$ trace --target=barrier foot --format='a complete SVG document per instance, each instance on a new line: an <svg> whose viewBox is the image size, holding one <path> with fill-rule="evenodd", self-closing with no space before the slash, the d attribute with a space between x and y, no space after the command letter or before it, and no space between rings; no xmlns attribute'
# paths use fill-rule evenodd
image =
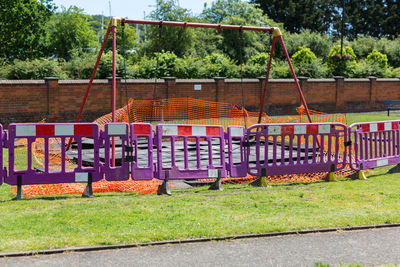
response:
<svg viewBox="0 0 400 267"><path fill-rule="evenodd" d="M17 176L17 193L16 200L22 200L23 198L22 182L22 176Z"/></svg>
<svg viewBox="0 0 400 267"><path fill-rule="evenodd" d="M82 197L87 198L93 198L92 180L92 175L93 174L89 173L88 178L88 183L83 193L82 192Z"/></svg>
<svg viewBox="0 0 400 267"><path fill-rule="evenodd" d="M363 170L359 170L361 171L358 171L358 179L361 180L367 180L367 178Z"/></svg>
<svg viewBox="0 0 400 267"><path fill-rule="evenodd" d="M348 177L352 179L365 180L367 180L367 178L363 170L360 170L355 173L349 176Z"/></svg>
<svg viewBox="0 0 400 267"><path fill-rule="evenodd" d="M261 171L261 176L254 181L250 183L249 184L249 185L257 187L265 187L269 186L269 184L266 178L266 171L267 170L263 169Z"/></svg>
<svg viewBox="0 0 400 267"><path fill-rule="evenodd" d="M337 178L335 173L336 167L335 165L331 165L331 170L328 175L328 181L333 182L334 180L335 182Z"/></svg>
<svg viewBox="0 0 400 267"><path fill-rule="evenodd" d="M218 176L215 182L214 182L210 185L209 190L217 190L222 191L221 180L221 173L219 169L218 172Z"/></svg>
<svg viewBox="0 0 400 267"><path fill-rule="evenodd" d="M336 181L337 178L335 172L329 172L328 176L328 180L329 182L333 182Z"/></svg>
<svg viewBox="0 0 400 267"><path fill-rule="evenodd" d="M393 167L387 171L388 174L395 173L400 173L400 164L397 164L397 165Z"/></svg>
<svg viewBox="0 0 400 267"><path fill-rule="evenodd" d="M160 184L157 191L157 195L167 195L171 196L172 195L170 189L168 179L169 181L169 174L167 170L165 173L165 179L161 185Z"/></svg>

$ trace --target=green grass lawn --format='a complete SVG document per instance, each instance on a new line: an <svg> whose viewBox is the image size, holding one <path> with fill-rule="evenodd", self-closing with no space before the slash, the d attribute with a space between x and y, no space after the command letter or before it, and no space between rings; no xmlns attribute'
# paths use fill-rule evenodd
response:
<svg viewBox="0 0 400 267"><path fill-rule="evenodd" d="M348 122L348 125L350 125L357 122L366 122L379 121L396 120L400 120L400 112L398 111L392 111L390 112L390 116L387 116L387 112L383 112L378 112L358 113L350 113L344 114Z"/></svg>
<svg viewBox="0 0 400 267"><path fill-rule="evenodd" d="M385 174L390 166L367 171L368 180L363 181L344 178L336 182L317 182L310 184L284 184L274 185L264 188L257 188L244 185L225 185L222 192L208 191L206 187L193 188L184 190L173 190L173 196L140 195L121 193L96 194L93 199L84 199L77 195L37 197L29 200L15 201L9 185L0 185L0 252L34 250L75 246L130 243L163 240L204 237L215 237L229 235L343 226L390 223L400 222L400 174ZM349 122L371 117L378 120L386 120L386 114L367 114L362 115L346 114Z"/></svg>

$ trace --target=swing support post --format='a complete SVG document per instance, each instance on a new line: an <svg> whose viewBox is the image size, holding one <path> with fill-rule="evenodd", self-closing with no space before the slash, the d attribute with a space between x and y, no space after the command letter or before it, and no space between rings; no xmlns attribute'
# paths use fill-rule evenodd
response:
<svg viewBox="0 0 400 267"><path fill-rule="evenodd" d="M112 34L113 38L112 53L112 104L111 102L112 110L112 122L115 122L116 101L116 30L118 22L121 20L117 18L113 18L111 22ZM115 168L115 138L113 135L112 140L112 145L111 162L111 166Z"/></svg>

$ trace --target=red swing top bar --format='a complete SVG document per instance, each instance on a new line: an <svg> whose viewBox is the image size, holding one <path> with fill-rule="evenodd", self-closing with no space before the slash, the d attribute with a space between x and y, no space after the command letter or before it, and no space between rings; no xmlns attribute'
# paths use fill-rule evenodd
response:
<svg viewBox="0 0 400 267"><path fill-rule="evenodd" d="M114 18L114 23L112 20L112 27L116 23L121 23L144 24L152 25L173 26L180 26L184 28L190 27L205 28L213 28L219 30L223 29L240 30L258 31L269 32L279 31L279 28L269 27L246 26L236 25L213 24L201 23L184 22L170 21L158 21L142 20L122 19L118 18Z"/></svg>

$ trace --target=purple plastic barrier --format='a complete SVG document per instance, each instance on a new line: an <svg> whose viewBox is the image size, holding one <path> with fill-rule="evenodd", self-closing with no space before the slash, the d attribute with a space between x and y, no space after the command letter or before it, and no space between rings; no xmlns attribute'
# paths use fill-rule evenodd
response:
<svg viewBox="0 0 400 267"><path fill-rule="evenodd" d="M19 176L21 185L36 184L73 183L78 182L86 183L90 180L95 181L101 180L102 176L100 172L99 153L99 145L100 143L98 125L93 123L49 123L31 124L27 123L25 124L10 124L8 128L9 136L8 142L9 154L9 176L5 178L5 183L12 185L18 185L18 178ZM14 142L20 138L27 138L27 154L25 160L28 167L24 170L15 170L15 165ZM60 140L61 160L61 170L53 172L50 168L49 163L49 138L57 138ZM32 145L37 138L44 138L44 167L43 172L37 172L32 165ZM77 167L71 171L66 170L66 144L71 136L76 140L78 148L78 158ZM94 144L93 154L94 160L94 167L83 167L82 162L82 138L86 137L93 138Z"/></svg>
<svg viewBox="0 0 400 267"><path fill-rule="evenodd" d="M131 175L132 179L137 180L150 180L154 178L155 167L153 159L154 132L151 124L144 124L134 123L130 125L131 143L133 147L133 153L134 151L133 160L131 166Z"/></svg>
<svg viewBox="0 0 400 267"><path fill-rule="evenodd" d="M228 161L227 168L231 177L247 177L247 163L245 159L244 152L244 147L243 145L245 141L245 128L241 126L229 126L227 129L227 134L228 156ZM233 149L233 142L237 144Z"/></svg>
<svg viewBox="0 0 400 267"><path fill-rule="evenodd" d="M224 148L225 148L224 130L222 126L184 125L156 125L157 134L156 138L157 142L157 167L156 178L164 180L167 171L170 179L188 179L211 178L217 178L220 171L220 177L226 177L227 173L226 169Z"/></svg>
<svg viewBox="0 0 400 267"><path fill-rule="evenodd" d="M400 147L399 128L400 121L381 121L383 122L360 123L356 123L349 126L349 136L353 143L354 152L350 150L350 159L351 167L355 170L359 170L372 168L389 165L398 164L400 163Z"/></svg>
<svg viewBox="0 0 400 267"><path fill-rule="evenodd" d="M4 130L3 132L3 127L0 123L0 184L1 186L5 177L7 172L5 168L3 170L3 147L6 141L7 134L6 136L6 134Z"/></svg>
<svg viewBox="0 0 400 267"><path fill-rule="evenodd" d="M277 175L303 173L327 172L339 170L345 168L346 158L346 151L339 152L339 137L343 137L343 142L347 140L347 127L342 124L315 123L309 124L298 124L264 124L254 125L247 130L246 138L247 142L246 149L246 160L248 164L248 170L249 174L257 176L266 175ZM321 156L320 151L324 151ZM262 173L263 168L265 173Z"/></svg>
<svg viewBox="0 0 400 267"><path fill-rule="evenodd" d="M102 172L104 173L106 181L120 181L129 179L129 159L125 157L127 148L129 144L129 125L126 123L106 123L104 132L101 132L101 138L104 142L104 156L105 162L103 167L102 165ZM117 146L122 145L120 150L116 147L116 154L115 152L116 163L114 167L112 167L111 157L112 149L112 137L118 142Z"/></svg>

